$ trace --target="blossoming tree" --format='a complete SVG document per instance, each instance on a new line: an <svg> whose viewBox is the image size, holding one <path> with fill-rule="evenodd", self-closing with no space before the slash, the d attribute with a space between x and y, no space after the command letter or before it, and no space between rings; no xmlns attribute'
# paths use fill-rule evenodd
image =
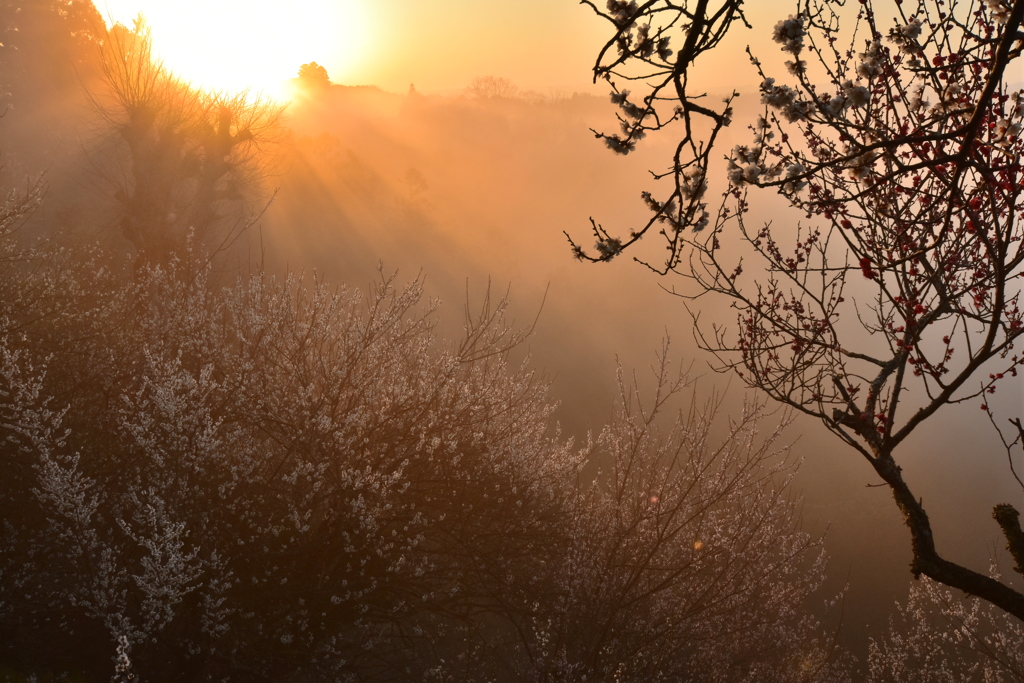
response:
<svg viewBox="0 0 1024 683"><path fill-rule="evenodd" d="M947 2L943 0L896 1L885 5L865 0L851 7L825 0L801 0L795 13L775 24L773 38L788 57L786 75L769 74L753 53L750 60L761 75L762 114L752 126L750 144L737 146L727 158L728 187L720 206L709 208L708 181L718 135L731 122L734 94L715 110L688 86L697 59L714 50L736 22L746 23L742 0L654 0L642 3L611 0L605 9L585 2L612 24L614 33L596 59L595 78L608 79L620 110L621 134L597 134L615 152L628 153L647 132L678 127L681 139L667 171L665 196L644 193L651 218L624 237L593 223L597 247L590 252L569 238L577 258L606 262L645 238L660 236L667 248L664 262L646 264L660 273L676 273L695 282L699 292L726 296L736 312L736 328L703 324L694 313L699 340L727 369L780 402L816 418L866 460L891 491L911 534L912 571L985 600L1024 620L1024 596L1010 584L947 559L938 552L929 514L900 469L901 446L952 403L973 402L992 416L988 403L1004 379L1016 376L1024 357L1014 347L1024 330L1017 282L1024 269L1021 140L1023 94L1007 86L1007 66L1021 54L1024 1ZM749 225L748 189L773 188L804 216L801 227L783 232L771 225ZM992 513L1007 539L1018 572L1024 571L1024 541L1015 507L1000 504ZM1012 459L1023 435L1016 423L1007 445ZM622 85L643 89L635 96Z"/></svg>
<svg viewBox="0 0 1024 683"><path fill-rule="evenodd" d="M681 414L674 428L659 437L656 418L687 383L673 376L663 352L652 402L625 388L616 418L586 449L560 436L541 376L508 356L524 336L505 322L505 300L467 312L464 337L450 343L436 338L432 306L420 307L421 282L400 289L386 276L367 294L258 272L229 286L217 285L203 256L185 251L159 265L118 268L99 251L74 253L20 235L25 219L42 200L42 185L31 185L0 203L0 669L18 679L78 677L119 681L442 680L843 680L842 664L806 609L806 599L821 583L824 559L819 540L800 530L778 429L758 433L764 406L751 406L718 442L712 435L713 405ZM586 463L603 463L604 474L581 473Z"/></svg>

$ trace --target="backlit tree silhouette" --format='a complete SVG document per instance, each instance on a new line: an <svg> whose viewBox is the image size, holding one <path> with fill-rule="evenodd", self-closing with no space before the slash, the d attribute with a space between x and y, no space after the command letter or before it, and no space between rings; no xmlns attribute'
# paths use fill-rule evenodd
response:
<svg viewBox="0 0 1024 683"><path fill-rule="evenodd" d="M683 275L703 294L725 296L736 312L736 327L705 324L693 309L699 342L727 369L777 401L814 417L866 460L891 491L911 536L912 572L977 596L1024 620L1024 596L1010 584L947 559L939 553L928 513L900 469L901 446L951 404L967 402L985 410L1003 380L1017 376L1024 357L1014 346L1024 332L1018 282L1024 268L1021 139L1023 94L1007 86L1007 66L1020 56L1024 2L919 0L884 6L894 19L882 21L879 2L864 0L853 6L821 0L805 0L773 27L773 38L789 58L786 75L768 74L753 54L764 112L751 127L750 143L733 148L727 159L728 190L721 205L709 208L708 186L721 130L731 122L733 95L717 110L688 86L698 59L708 60L727 31L746 21L741 0L609 2L605 9L586 1L615 31L600 53L593 74L610 82L622 132L598 135L614 152L629 153L647 132L677 128L680 140L664 178L670 187L662 196L644 193L651 219L625 235L615 235L593 222L596 248L589 252L569 238L577 258L606 262L645 238L665 240L666 260L647 264L657 272ZM775 225L750 225L748 188L773 188L805 216L800 227L783 232ZM993 512L1020 572L1024 567L1024 541L1015 507L1000 504ZM1011 464L1021 441L1010 441Z"/></svg>

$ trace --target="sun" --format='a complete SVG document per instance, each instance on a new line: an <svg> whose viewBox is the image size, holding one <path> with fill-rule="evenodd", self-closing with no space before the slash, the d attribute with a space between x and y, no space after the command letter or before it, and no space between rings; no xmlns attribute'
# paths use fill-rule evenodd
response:
<svg viewBox="0 0 1024 683"><path fill-rule="evenodd" d="M346 74L356 68L369 40L365 10L359 0L97 0L97 7L110 24L118 22L130 25L141 12L153 32L154 53L175 74L200 87L229 92L248 90L279 98L288 98L287 80L295 76L301 64L315 61L326 67L333 81L344 82Z"/></svg>

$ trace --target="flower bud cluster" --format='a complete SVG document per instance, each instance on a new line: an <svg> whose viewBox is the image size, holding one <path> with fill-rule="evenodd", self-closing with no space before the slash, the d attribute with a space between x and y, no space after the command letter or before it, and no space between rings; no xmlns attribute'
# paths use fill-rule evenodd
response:
<svg viewBox="0 0 1024 683"><path fill-rule="evenodd" d="M630 90L623 89L621 90L613 90L610 99L613 104L619 106L626 118L620 117L620 126L623 136L598 134L598 137L603 139L607 147L616 153L625 155L635 150L636 142L645 138L646 134L642 122L648 110L629 101Z"/></svg>

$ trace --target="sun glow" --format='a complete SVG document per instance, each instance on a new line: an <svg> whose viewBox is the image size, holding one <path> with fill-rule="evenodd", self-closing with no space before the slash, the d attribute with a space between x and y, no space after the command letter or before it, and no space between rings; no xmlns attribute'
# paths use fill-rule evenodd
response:
<svg viewBox="0 0 1024 683"><path fill-rule="evenodd" d="M208 89L235 92L247 89L280 98L289 97L288 79L293 78L302 64L315 61L326 67L333 81L344 82L346 74L357 66L368 42L366 15L359 0L248 0L241 2L234 0L98 0L97 6L111 24L119 22L130 26L140 12L152 30L154 53L175 74L194 84Z"/></svg>

